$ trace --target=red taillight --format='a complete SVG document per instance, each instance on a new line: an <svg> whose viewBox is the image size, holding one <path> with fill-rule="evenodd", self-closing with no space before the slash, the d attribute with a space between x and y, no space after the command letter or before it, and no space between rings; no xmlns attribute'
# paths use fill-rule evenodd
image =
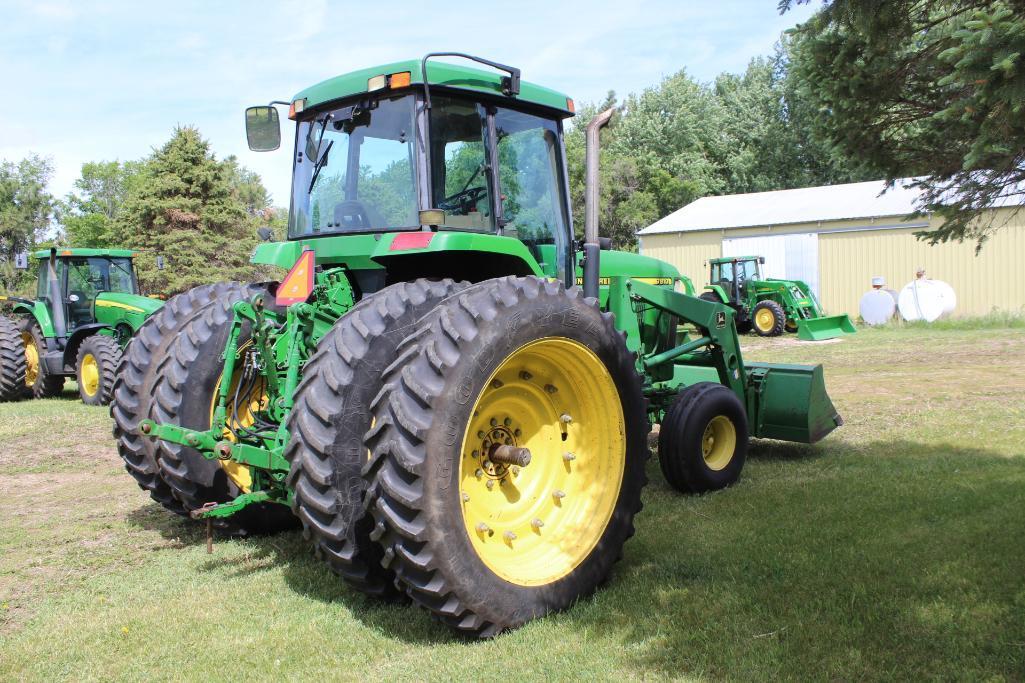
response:
<svg viewBox="0 0 1025 683"><path fill-rule="evenodd" d="M313 290L315 265L314 254L313 250L305 250L279 286L275 298L277 305L286 306L306 301L309 297Z"/></svg>
<svg viewBox="0 0 1025 683"><path fill-rule="evenodd" d="M432 232L408 232L398 234L393 240L389 248L390 251L418 249L426 248L429 244L436 233Z"/></svg>

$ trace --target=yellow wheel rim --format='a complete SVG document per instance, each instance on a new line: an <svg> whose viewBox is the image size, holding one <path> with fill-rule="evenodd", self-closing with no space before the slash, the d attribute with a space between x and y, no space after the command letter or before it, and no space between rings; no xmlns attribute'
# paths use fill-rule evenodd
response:
<svg viewBox="0 0 1025 683"><path fill-rule="evenodd" d="M226 406L228 425L235 429L253 427L257 413L266 409L269 399L266 393L266 384L263 376L259 377L248 394L239 396L239 406L237 419L233 419L235 402L234 397L243 374L246 358L246 351L252 344L251 339L240 346ZM252 476L248 466L232 460L217 460L230 479L244 492L248 493L252 485ZM210 423L212 424L223 374L214 387L210 408ZM238 440L227 426L224 431L224 439L233 442Z"/></svg>
<svg viewBox="0 0 1025 683"><path fill-rule="evenodd" d="M726 467L732 459L736 448L737 440L736 428L731 420L727 416L719 415L711 420L705 429L702 438L702 452L705 463L712 470L719 471Z"/></svg>
<svg viewBox="0 0 1025 683"><path fill-rule="evenodd" d="M26 386L31 387L35 384L39 376L40 365L39 352L34 339L31 333L24 330L21 334L26 357L26 373L25 380Z"/></svg>
<svg viewBox="0 0 1025 683"><path fill-rule="evenodd" d="M529 343L512 353L492 374L478 397L462 441L459 491L465 528L475 551L487 567L502 579L521 586L547 585L567 575L590 555L606 528L616 506L625 467L625 422L618 392L609 372L593 352L576 341L555 337ZM490 457L501 444L527 448L532 458L523 467L491 461Z"/></svg>
<svg viewBox="0 0 1025 683"><path fill-rule="evenodd" d="M79 381L85 394L91 397L96 395L99 391L100 377L99 365L97 360L93 354L88 353L83 356L81 364Z"/></svg>
<svg viewBox="0 0 1025 683"><path fill-rule="evenodd" d="M755 324L760 331L766 332L770 331L774 328L776 320L774 315L771 310L764 308L758 311L755 315Z"/></svg>

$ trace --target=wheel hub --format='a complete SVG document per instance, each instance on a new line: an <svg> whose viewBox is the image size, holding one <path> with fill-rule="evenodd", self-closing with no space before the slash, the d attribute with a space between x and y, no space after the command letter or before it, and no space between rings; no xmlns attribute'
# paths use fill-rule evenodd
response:
<svg viewBox="0 0 1025 683"><path fill-rule="evenodd" d="M479 558L501 578L521 586L543 585L563 577L584 560L601 537L615 507L625 465L624 417L617 390L605 366L587 347L567 339L551 338L525 345L509 356L488 380L475 405L462 444L460 474L460 498L466 531Z"/></svg>

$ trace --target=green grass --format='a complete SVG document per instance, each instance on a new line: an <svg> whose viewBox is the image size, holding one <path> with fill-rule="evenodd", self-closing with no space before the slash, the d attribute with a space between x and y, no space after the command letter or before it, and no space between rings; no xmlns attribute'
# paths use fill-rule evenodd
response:
<svg viewBox="0 0 1025 683"><path fill-rule="evenodd" d="M347 680L653 678L718 679L1024 679L1025 675L1025 360L1025 331L1014 329L902 329L864 330L839 342L745 339L748 359L825 363L828 389L847 423L818 446L755 443L742 482L729 490L699 497L677 495L665 485L653 461L637 532L607 587L572 609L486 643L466 642L411 608L377 604L348 589L311 556L299 533L249 540L217 540L214 555L206 555L202 530L152 504L120 467L109 433L107 411L85 407L72 397L0 407L0 680L337 678Z"/></svg>

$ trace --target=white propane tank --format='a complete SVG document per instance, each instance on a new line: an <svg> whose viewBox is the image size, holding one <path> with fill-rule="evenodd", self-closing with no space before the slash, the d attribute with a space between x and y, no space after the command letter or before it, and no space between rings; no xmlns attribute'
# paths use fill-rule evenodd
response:
<svg viewBox="0 0 1025 683"><path fill-rule="evenodd" d="M933 322L942 316L945 310L946 304L942 289L931 280L921 278L910 281L900 292L898 298L898 308L903 319L910 322L920 320L928 322Z"/></svg>
<svg viewBox="0 0 1025 683"><path fill-rule="evenodd" d="M952 286L943 281L937 280L930 280L934 285L939 288L944 302L943 316L947 316L955 310L957 301L955 292Z"/></svg>
<svg viewBox="0 0 1025 683"><path fill-rule="evenodd" d="M864 294L859 303L859 311L862 319L868 324L873 326L886 324L893 318L897 307L893 298L886 290L878 289L873 289Z"/></svg>
<svg viewBox="0 0 1025 683"><path fill-rule="evenodd" d="M875 326L885 324L893 318L897 308L896 291L885 289L885 278L876 275L871 281L873 289L866 293L861 299L859 305L859 310L861 317L867 324Z"/></svg>

